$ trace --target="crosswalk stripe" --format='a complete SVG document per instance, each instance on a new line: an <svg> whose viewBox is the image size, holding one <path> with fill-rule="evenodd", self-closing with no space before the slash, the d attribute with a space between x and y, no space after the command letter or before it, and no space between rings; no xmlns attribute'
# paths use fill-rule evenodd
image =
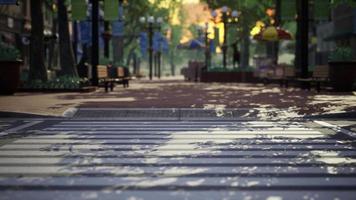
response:
<svg viewBox="0 0 356 200"><path fill-rule="evenodd" d="M346 137L341 137L334 132L324 131L325 127L307 128L303 122L273 121L257 121L251 122L239 121L113 121L58 120L43 128L7 136L8 141L0 145L0 196L20 198L7 192L12 191L25 195L43 194L50 190L72 194L67 200L82 197L74 195L90 191L97 192L104 190L119 192L114 199L122 198L124 192L133 195L142 193L163 195L162 199L172 199L168 194L183 192L189 196L200 191L214 191L215 197L223 197L232 192L256 192L262 196L274 191L293 193L302 198L307 190L311 194L329 195L325 199L337 194L346 196L356 194L356 150L354 141ZM200 193L192 199L210 199ZM287 200L288 195L281 196Z"/></svg>

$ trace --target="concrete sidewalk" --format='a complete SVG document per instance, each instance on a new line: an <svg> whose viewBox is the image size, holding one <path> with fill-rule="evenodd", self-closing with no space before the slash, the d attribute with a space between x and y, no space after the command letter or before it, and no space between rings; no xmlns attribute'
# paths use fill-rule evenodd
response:
<svg viewBox="0 0 356 200"><path fill-rule="evenodd" d="M60 116L69 108L77 107L78 108L196 108L213 109L236 108L254 108L262 111L267 110L278 110L284 112L285 116L298 117L302 117L306 115L315 115L335 113L349 111L356 111L356 93L336 93L325 91L318 93L315 91L305 91L298 88L281 88L277 85L271 85L265 86L261 84L225 83L192 83L174 79L156 81L139 80L133 81L128 89L124 89L120 86L116 87L114 92L105 93L102 88L93 93L56 93L52 94L46 93L18 93L13 96L0 96L0 111L17 112L55 116Z"/></svg>

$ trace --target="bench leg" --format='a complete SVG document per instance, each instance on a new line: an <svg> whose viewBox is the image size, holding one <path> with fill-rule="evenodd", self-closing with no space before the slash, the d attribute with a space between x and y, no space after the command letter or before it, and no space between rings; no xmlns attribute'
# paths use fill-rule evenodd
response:
<svg viewBox="0 0 356 200"><path fill-rule="evenodd" d="M279 82L280 84L281 89L284 85L284 80L280 80Z"/></svg>
<svg viewBox="0 0 356 200"><path fill-rule="evenodd" d="M123 80L123 86L124 88L128 88L129 86L129 81L127 80Z"/></svg>
<svg viewBox="0 0 356 200"><path fill-rule="evenodd" d="M320 93L321 88L321 84L319 80L317 83L317 87L316 88L318 93Z"/></svg>
<svg viewBox="0 0 356 200"><path fill-rule="evenodd" d="M114 87L114 82L112 80L110 83L110 91L113 91Z"/></svg>
<svg viewBox="0 0 356 200"><path fill-rule="evenodd" d="M108 92L108 86L109 88L108 83L106 80L104 83L105 88L105 92Z"/></svg>
<svg viewBox="0 0 356 200"><path fill-rule="evenodd" d="M285 87L288 88L289 84L288 80L286 80L285 83Z"/></svg>

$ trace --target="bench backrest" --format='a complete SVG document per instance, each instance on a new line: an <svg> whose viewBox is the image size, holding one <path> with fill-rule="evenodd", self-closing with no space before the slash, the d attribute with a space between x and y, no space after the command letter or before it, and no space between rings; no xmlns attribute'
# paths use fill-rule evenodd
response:
<svg viewBox="0 0 356 200"><path fill-rule="evenodd" d="M316 78L328 78L329 76L329 66L327 65L318 65L316 66L315 67L313 73L313 77Z"/></svg>
<svg viewBox="0 0 356 200"><path fill-rule="evenodd" d="M282 66L276 66L274 72L274 76L279 77L283 77L284 75L284 67Z"/></svg>
<svg viewBox="0 0 356 200"><path fill-rule="evenodd" d="M295 77L295 68L293 67L285 67L284 70L284 76L287 77Z"/></svg>
<svg viewBox="0 0 356 200"><path fill-rule="evenodd" d="M107 78L108 76L108 71L107 66L103 65L98 65L97 68L97 72L98 78Z"/></svg>
<svg viewBox="0 0 356 200"><path fill-rule="evenodd" d="M125 74L124 67L117 67L117 76L120 78L125 77Z"/></svg>

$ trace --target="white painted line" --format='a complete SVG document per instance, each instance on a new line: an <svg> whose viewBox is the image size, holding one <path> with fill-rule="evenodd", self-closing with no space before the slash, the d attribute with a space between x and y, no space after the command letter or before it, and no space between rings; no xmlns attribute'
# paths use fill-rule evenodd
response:
<svg viewBox="0 0 356 200"><path fill-rule="evenodd" d="M15 133L25 128L27 128L40 123L44 121L33 121L13 128L0 132L0 137L3 136L4 136L10 133Z"/></svg>
<svg viewBox="0 0 356 200"><path fill-rule="evenodd" d="M62 116L65 117L72 117L77 113L78 109L76 108L69 108L63 112Z"/></svg>
<svg viewBox="0 0 356 200"><path fill-rule="evenodd" d="M340 132L348 135L352 137L356 137L356 133L353 132L340 127L336 125L331 124L323 121L319 121L315 120L314 122L318 124L331 129L337 132Z"/></svg>

